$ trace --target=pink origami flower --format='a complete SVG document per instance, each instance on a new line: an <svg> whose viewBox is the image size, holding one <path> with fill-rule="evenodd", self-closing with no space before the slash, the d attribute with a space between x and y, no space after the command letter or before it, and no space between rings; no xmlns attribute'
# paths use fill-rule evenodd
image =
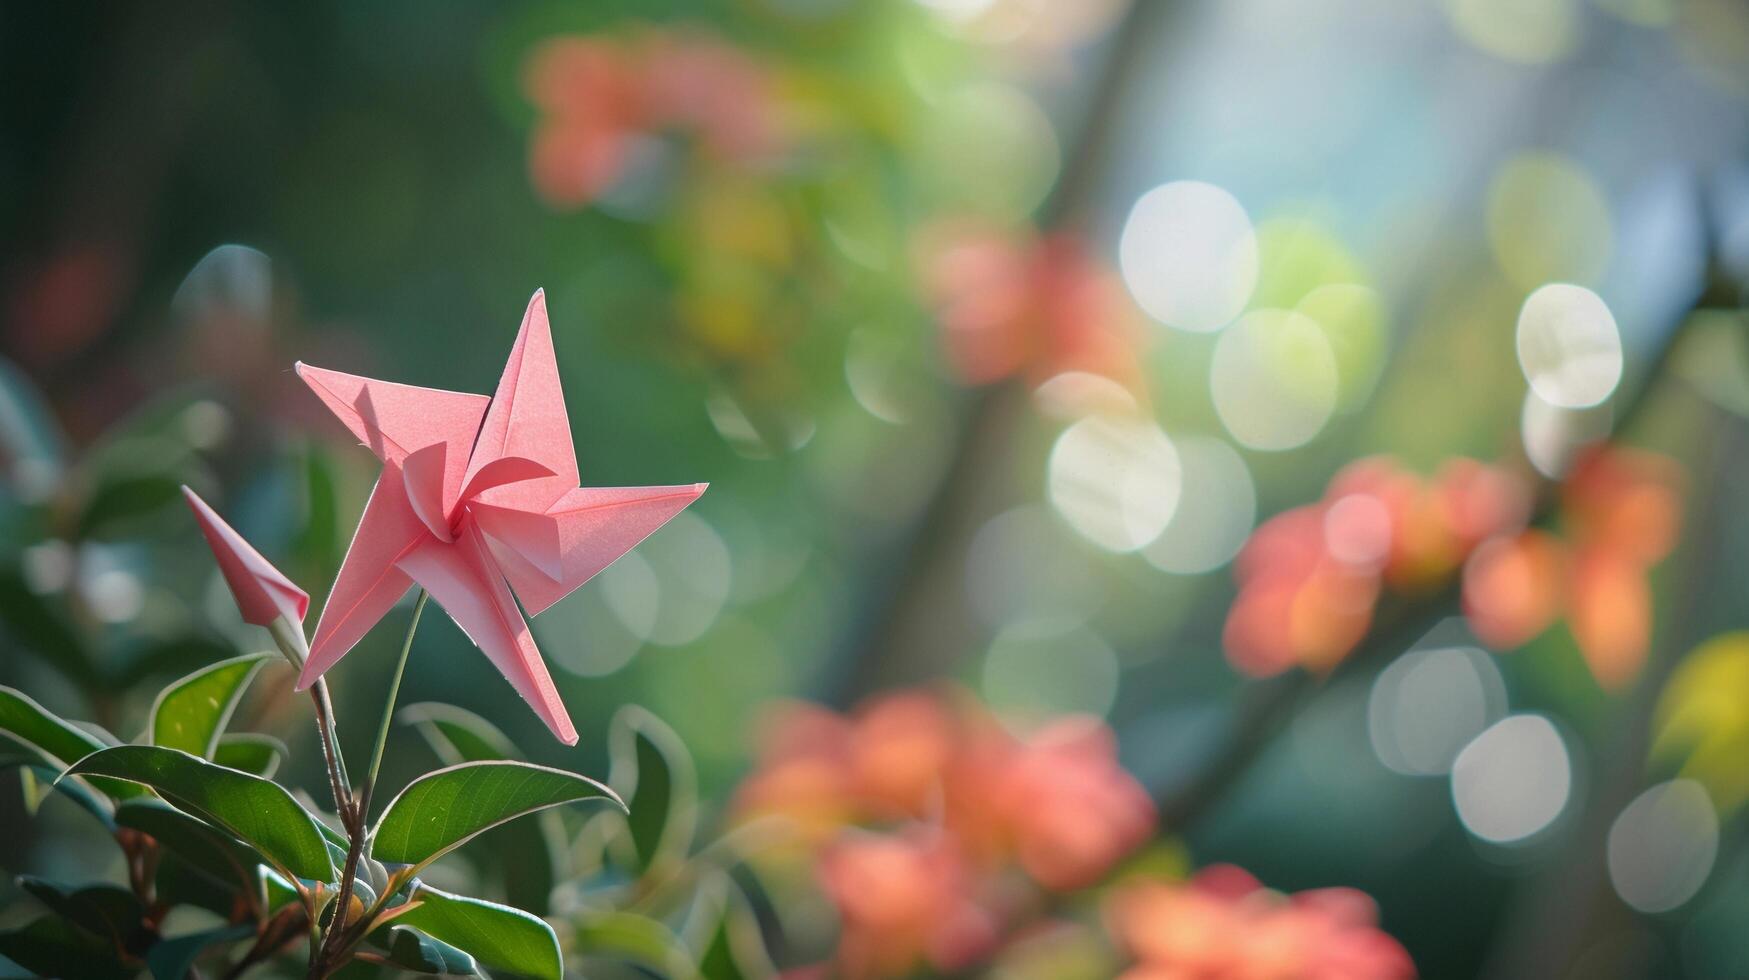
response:
<svg viewBox="0 0 1749 980"><path fill-rule="evenodd" d="M294 625L302 623L310 602L309 596L262 556L193 491L185 485L182 490L246 622L265 627L282 618Z"/></svg>
<svg viewBox="0 0 1749 980"><path fill-rule="evenodd" d="M573 745L579 739L516 602L536 616L609 565L699 497L707 484L621 488L581 488L542 291L535 292L494 396L412 387L296 364L298 374L336 415L385 464L321 616L297 688L304 689L338 661L417 583L441 604L562 742Z"/></svg>

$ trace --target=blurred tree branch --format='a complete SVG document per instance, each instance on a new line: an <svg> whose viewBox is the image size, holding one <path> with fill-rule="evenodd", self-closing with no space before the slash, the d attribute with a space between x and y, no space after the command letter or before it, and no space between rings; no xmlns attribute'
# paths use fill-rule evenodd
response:
<svg viewBox="0 0 1749 980"><path fill-rule="evenodd" d="M895 569L873 588L876 597L852 623L842 647L828 663L820 687L822 702L843 709L873 691L939 674L944 665L935 654L952 648L929 640L936 632L934 599L957 587L965 550L990 505L988 481L981 478L1007 458L1014 429L1026 405L1027 393L1019 383L976 388L966 396L952 444L951 463L905 538L896 561L880 563ZM1049 229L1075 228L1084 222L1100 179L1106 174L1121 102L1151 40L1159 37L1165 17L1180 6L1169 0L1135 0L1112 31L1104 60L1085 107L1081 129L1049 198L1041 209L1040 226Z"/></svg>

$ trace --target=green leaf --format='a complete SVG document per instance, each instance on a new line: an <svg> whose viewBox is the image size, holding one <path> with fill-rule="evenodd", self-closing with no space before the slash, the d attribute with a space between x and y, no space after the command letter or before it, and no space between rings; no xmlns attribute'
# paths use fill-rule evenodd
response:
<svg viewBox="0 0 1749 980"><path fill-rule="evenodd" d="M564 852L563 829L556 812L539 813L533 821L521 821L485 832L469 853L481 872L501 880L505 897L513 905L540 914L548 910L552 890L561 878L554 856ZM509 739L487 720L465 709L442 703L426 702L407 706L397 714L401 722L413 724L445 765L518 758L518 753Z"/></svg>
<svg viewBox="0 0 1749 980"><path fill-rule="evenodd" d="M38 778L37 771L28 766L19 766L19 772L21 797L26 813L35 818L42 803L53 790L52 778L46 783Z"/></svg>
<svg viewBox="0 0 1749 980"><path fill-rule="evenodd" d="M283 742L272 736L259 733L228 733L221 735L211 759L218 764L264 778L271 778L278 770L282 762L289 757L289 751Z"/></svg>
<svg viewBox="0 0 1749 980"><path fill-rule="evenodd" d="M115 820L118 825L142 832L153 838L166 850L176 854L219 883L235 889L252 889L256 879L254 871L261 859L253 850L225 833L159 800L143 798L124 802L116 808Z"/></svg>
<svg viewBox="0 0 1749 980"><path fill-rule="evenodd" d="M0 932L0 955L41 976L73 980L124 980L133 976L136 971L120 964L112 946L54 916L44 916L22 927Z"/></svg>
<svg viewBox="0 0 1749 980"><path fill-rule="evenodd" d="M271 655L264 653L254 653L213 664L172 683L160 692L151 710L149 728L151 744L211 759L218 741L246 687Z"/></svg>
<svg viewBox="0 0 1749 980"><path fill-rule="evenodd" d="M776 976L776 970L770 959L756 918L744 894L726 875L719 872L707 876L698 888L698 897L686 928L689 945L698 952L699 975L706 980L767 980Z"/></svg>
<svg viewBox="0 0 1749 980"><path fill-rule="evenodd" d="M467 953L432 937L425 936L409 928L394 926L389 929L387 961L392 964L415 973L458 976L477 975L478 969L475 959Z"/></svg>
<svg viewBox="0 0 1749 980"><path fill-rule="evenodd" d="M108 744L96 735L58 717L21 692L8 687L0 687L0 733L8 736L32 754L38 763L59 772L88 754L106 748ZM126 798L140 795L141 791L129 784L98 778L89 782L111 798Z"/></svg>
<svg viewBox="0 0 1749 980"><path fill-rule="evenodd" d="M407 925L465 951L489 967L552 980L560 980L562 972L561 952L555 932L544 920L521 910L477 899L450 894L421 884L411 897L421 903L394 920L397 925Z"/></svg>
<svg viewBox="0 0 1749 980"><path fill-rule="evenodd" d="M68 770L68 774L91 774L129 780L149 787L178 807L221 828L250 844L282 873L312 880L333 881L334 875L317 821L281 786L249 774L219 766L177 750L151 746L126 745L109 748L85 757Z"/></svg>
<svg viewBox="0 0 1749 980"><path fill-rule="evenodd" d="M455 706L433 702L424 702L406 706L397 715L402 722L414 725L443 763L452 766L460 763L516 759L518 755L511 741L497 728L477 714Z"/></svg>
<svg viewBox="0 0 1749 980"><path fill-rule="evenodd" d="M28 772L40 791L60 793L88 812L107 828L114 829L113 812L115 805L84 782L76 779L56 781L62 770L58 767L52 768L38 764L36 756L0 756L0 769L20 767L23 772Z"/></svg>
<svg viewBox="0 0 1749 980"><path fill-rule="evenodd" d="M260 890L266 912L270 915L286 905L298 900L298 893L291 883L278 873L265 866L258 866L257 870L260 878Z"/></svg>
<svg viewBox="0 0 1749 980"><path fill-rule="evenodd" d="M212 929L201 932L165 939L154 945L145 957L147 966L154 980L184 980L200 956L213 946L239 941L254 936L254 926L244 924Z"/></svg>
<svg viewBox="0 0 1749 980"><path fill-rule="evenodd" d="M389 803L373 832L372 855L384 863L421 867L484 831L525 814L576 801L600 798L625 806L612 789L577 774L526 763L505 761L468 763L438 770L414 781Z"/></svg>
<svg viewBox="0 0 1749 980"><path fill-rule="evenodd" d="M604 913L584 916L574 927L575 949L584 956L629 963L643 967L672 980L684 980L697 976L697 968L687 947L662 922L629 912L609 911Z"/></svg>
<svg viewBox="0 0 1749 980"><path fill-rule="evenodd" d="M628 826L639 871L682 859L691 846L697 818L697 782L692 757L677 734L650 711L629 704L616 713L609 727L609 748L612 761L609 783L629 804Z"/></svg>
<svg viewBox="0 0 1749 980"><path fill-rule="evenodd" d="M72 887L29 876L19 876L18 884L53 913L114 947L137 953L149 945L149 934L143 926L144 909L138 898L129 890L113 884L103 883Z"/></svg>
<svg viewBox="0 0 1749 980"><path fill-rule="evenodd" d="M0 570L0 622L15 642L34 653L80 687L90 690L102 689L102 680L85 644L62 614L29 588L21 573L15 569Z"/></svg>

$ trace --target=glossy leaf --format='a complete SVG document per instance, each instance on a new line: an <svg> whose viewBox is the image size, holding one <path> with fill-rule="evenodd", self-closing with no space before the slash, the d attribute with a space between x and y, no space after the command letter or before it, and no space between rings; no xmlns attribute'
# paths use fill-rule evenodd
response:
<svg viewBox="0 0 1749 980"><path fill-rule="evenodd" d="M151 744L211 759L219 739L246 687L270 656L266 652L237 657L208 666L173 683L160 692L151 710L149 728Z"/></svg>
<svg viewBox="0 0 1749 980"><path fill-rule="evenodd" d="M72 887L29 876L19 876L18 885L56 915L115 947L138 953L150 942L142 924L144 909L139 899L128 889L113 884L103 883Z"/></svg>
<svg viewBox="0 0 1749 980"><path fill-rule="evenodd" d="M462 976L476 975L479 969L473 957L466 952L432 937L423 935L412 929L394 925L389 930L386 959L390 964L418 974Z"/></svg>
<svg viewBox="0 0 1749 980"><path fill-rule="evenodd" d="M106 749L82 759L67 772L71 774L91 774L129 780L148 786L180 808L223 829L254 847L269 863L285 873L312 880L333 881L334 874L323 839L314 818L281 787L269 781L208 762L178 750L149 746L124 745Z"/></svg>
<svg viewBox="0 0 1749 980"><path fill-rule="evenodd" d="M425 702L406 706L397 715L402 722L414 725L445 766L471 762L517 759L518 755L512 742L497 728L488 721L474 713L452 705L432 702Z"/></svg>
<svg viewBox="0 0 1749 980"><path fill-rule="evenodd" d="M109 745L96 735L56 716L23 693L9 687L0 687L0 733L10 737L33 756L41 766L60 771L79 759ZM132 785L99 778L91 779L91 784L112 798L126 798L140 795L141 791Z"/></svg>
<svg viewBox="0 0 1749 980"><path fill-rule="evenodd" d="M121 980L132 977L138 971L120 964L111 945L51 914L21 927L0 932L0 955L41 976L73 980Z"/></svg>
<svg viewBox="0 0 1749 980"><path fill-rule="evenodd" d="M166 850L178 855L194 867L220 883L232 888L250 889L255 881L255 869L261 859L253 850L225 833L159 800L144 798L125 802L116 808L115 823L150 835Z"/></svg>
<svg viewBox="0 0 1749 980"><path fill-rule="evenodd" d="M661 922L629 912L609 911L604 913L584 916L576 924L573 932L576 952L584 956L633 964L674 980L685 980L698 974L690 952L677 936Z"/></svg>
<svg viewBox="0 0 1749 980"><path fill-rule="evenodd" d="M289 757L289 751L283 742L269 735L258 733L228 733L221 735L212 757L213 761L226 767L236 769L264 778L271 778L278 770L282 762Z"/></svg>
<svg viewBox="0 0 1749 980"><path fill-rule="evenodd" d="M257 866L260 883L260 891L265 911L270 915L286 905L298 900L298 894L295 888L280 874L265 866Z"/></svg>
<svg viewBox="0 0 1749 980"><path fill-rule="evenodd" d="M421 884L412 895L420 904L395 920L398 925L411 926L432 937L464 950L488 967L551 980L559 980L563 970L559 944L553 929L543 920L527 912L483 900L454 895Z"/></svg>
<svg viewBox="0 0 1749 980"><path fill-rule="evenodd" d="M373 833L372 856L388 864L422 866L482 832L525 814L568 803L592 799L607 799L623 808L623 803L609 788L577 774L524 763L509 761L469 763L434 771L414 781L388 804Z"/></svg>
<svg viewBox="0 0 1749 980"><path fill-rule="evenodd" d="M665 723L644 708L628 705L615 714L609 729L609 745L612 762L609 784L629 803L627 821L638 870L644 870L682 858L691 846L697 816L697 787L693 761L683 742Z"/></svg>
<svg viewBox="0 0 1749 980"><path fill-rule="evenodd" d="M254 927L245 924L212 929L162 940L154 945L146 955L146 963L153 980L185 980L200 956L212 947L242 940L254 936Z"/></svg>
<svg viewBox="0 0 1749 980"><path fill-rule="evenodd" d="M556 864L556 856L565 852L564 831L557 812L544 812L527 821L520 821L485 832L469 853L483 874L498 878L511 905L542 915L549 909L551 892L562 876ZM402 722L413 724L445 765L519 758L514 745L501 731L485 719L465 709L441 703L429 702L406 706L398 715Z"/></svg>

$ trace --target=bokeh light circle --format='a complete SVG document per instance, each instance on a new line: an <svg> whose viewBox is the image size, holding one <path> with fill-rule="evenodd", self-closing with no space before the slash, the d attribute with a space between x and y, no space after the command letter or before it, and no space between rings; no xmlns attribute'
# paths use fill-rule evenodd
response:
<svg viewBox="0 0 1749 980"><path fill-rule="evenodd" d="M1580 450L1607 437L1613 425L1613 413L1607 405L1584 409L1568 409L1549 404L1532 389L1526 391L1520 420L1522 445L1527 458L1538 472L1552 479L1558 478L1564 474Z"/></svg>
<svg viewBox="0 0 1749 980"><path fill-rule="evenodd" d="M1177 507L1163 532L1142 550L1145 559L1157 569L1176 574L1195 574L1213 570L1231 560L1240 550L1255 524L1257 505L1255 484L1242 456L1225 441L1209 437L1189 437L1176 442L1182 474L1182 484Z"/></svg>
<svg viewBox="0 0 1749 980"><path fill-rule="evenodd" d="M1106 715L1116 699L1120 668L1116 653L1099 635L1078 621L1067 619L1038 619L1011 624L997 635L986 653L982 675L983 695L991 707L1006 724L1018 730L1034 728L1066 714Z"/></svg>
<svg viewBox="0 0 1749 980"><path fill-rule="evenodd" d="M1548 282L1569 282L1593 286L1601 279L1613 253L1613 222L1604 192L1584 170L1565 156L1547 153L1532 153L1516 157L1501 167L1489 186L1486 208L1489 242L1502 271L1513 284L1530 290Z"/></svg>
<svg viewBox="0 0 1749 980"><path fill-rule="evenodd" d="M1571 758L1564 740L1551 722L1541 715L1523 714L1507 717L1486 729L1459 752L1451 767L1452 794L1459 818L1471 835L1495 843L1519 842L1551 826L1567 806L1571 794L1573 778Z"/></svg>
<svg viewBox="0 0 1749 980"><path fill-rule="evenodd" d="M1221 329L1241 313L1256 287L1258 272L1258 241L1249 215L1233 196L1217 186L1199 181L1178 181L1156 187L1139 198L1128 215L1119 242L1119 263L1123 280L1141 308L1159 322L1185 331L1206 332Z"/></svg>
<svg viewBox="0 0 1749 980"><path fill-rule="evenodd" d="M1320 325L1303 314L1282 310L1259 310L1248 314L1224 332L1217 343L1210 365L1210 385L1215 408L1224 426L1242 446L1259 450L1286 450L1305 444L1319 433L1332 415L1338 391L1338 374L1334 354Z"/></svg>
<svg viewBox="0 0 1749 980"><path fill-rule="evenodd" d="M1170 522L1180 497L1182 474L1178 452L1163 431L1146 420L1124 416L1089 416L1070 425L1058 438L1049 456L1047 486L1050 503L1079 533L1101 547L1118 553L1138 550L1158 537Z"/></svg>
<svg viewBox="0 0 1749 980"><path fill-rule="evenodd" d="M1373 684L1368 703L1368 734L1375 752L1386 767L1406 775L1442 775L1448 772L1462 748L1506 713L1506 689L1501 673L1487 654L1471 646L1411 651L1382 670Z"/></svg>
<svg viewBox="0 0 1749 980"><path fill-rule="evenodd" d="M1613 824L1607 839L1607 863L1612 884L1624 902L1639 911L1649 913L1666 912L1683 905L1700 890L1711 872L1719 847L1719 821L1708 793L1700 783L1684 778L1652 786L1628 805Z"/></svg>
<svg viewBox="0 0 1749 980"><path fill-rule="evenodd" d="M1553 283L1537 289L1524 302L1517 321L1516 338L1517 355L1525 377L1539 397L1553 406L1572 409L1594 406L1608 398L1620 382L1623 371L1623 348L1616 321L1604 300L1590 289L1563 283Z"/></svg>

